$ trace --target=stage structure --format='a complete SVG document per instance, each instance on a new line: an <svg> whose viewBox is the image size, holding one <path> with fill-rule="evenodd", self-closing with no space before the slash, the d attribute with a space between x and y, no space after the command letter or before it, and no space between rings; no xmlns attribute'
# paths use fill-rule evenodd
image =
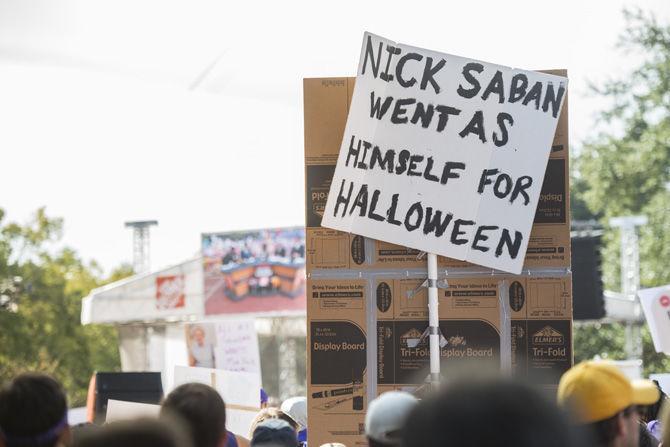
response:
<svg viewBox="0 0 670 447"><path fill-rule="evenodd" d="M221 315L206 315L206 285L204 269L207 262L205 257L199 256L170 267L132 276L93 290L83 299L81 319L82 324L111 324L118 329L122 371L162 371L164 389L171 390L175 366L194 366L190 346L200 335L194 326L200 326L218 340L232 340L222 337L222 329L236 323L247 325L251 324L253 337L246 337L252 343L257 336L256 346L264 387L268 394L283 399L291 396L305 393L305 336L304 281L304 270L298 269L296 283L302 281L303 295L302 307L295 305L296 296L284 296L278 297L293 305L288 309L283 309L274 302L274 310L237 313L231 312ZM223 345L217 354L223 357ZM270 296L263 294L258 299L262 300ZM276 286L281 291L282 282Z"/></svg>

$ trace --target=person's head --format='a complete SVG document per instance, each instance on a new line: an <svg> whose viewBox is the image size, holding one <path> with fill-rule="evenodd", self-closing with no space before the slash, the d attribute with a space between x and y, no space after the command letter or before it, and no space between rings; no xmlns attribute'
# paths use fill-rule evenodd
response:
<svg viewBox="0 0 670 447"><path fill-rule="evenodd" d="M581 445L579 439L571 428L566 416L551 402L538 392L526 385L500 379L452 381L439 391L421 402L410 414L403 432L402 447L440 447L447 445L470 447L493 447L504 446L527 447L564 447Z"/></svg>
<svg viewBox="0 0 670 447"><path fill-rule="evenodd" d="M268 419L257 425L253 432L252 438L250 442L250 447L298 447L298 443L295 429L287 422L281 419Z"/></svg>
<svg viewBox="0 0 670 447"><path fill-rule="evenodd" d="M113 422L81 434L73 443L73 447L194 447L189 434L179 420L173 418L169 421L146 418Z"/></svg>
<svg viewBox="0 0 670 447"><path fill-rule="evenodd" d="M217 447L225 444L226 436L225 422L226 418L225 403L217 391L211 387L200 383L188 383L175 388L165 399L162 404L160 414L162 419L165 415L182 418L187 425L192 437L194 447Z"/></svg>
<svg viewBox="0 0 670 447"><path fill-rule="evenodd" d="M658 447L659 442L652 434L647 428L646 424L642 421L638 421L639 442L638 445L640 447Z"/></svg>
<svg viewBox="0 0 670 447"><path fill-rule="evenodd" d="M68 444L70 437L70 432L67 416L67 401L64 391L58 382L47 375L35 373L26 373L16 377L0 389L0 437L6 447L20 446L25 447L49 447Z"/></svg>
<svg viewBox="0 0 670 447"><path fill-rule="evenodd" d="M253 436L254 431L259 425L268 420L273 419L279 419L287 422L296 433L299 429L298 423L280 409L275 407L268 407L260 410L252 422L250 428L250 436L254 437Z"/></svg>
<svg viewBox="0 0 670 447"><path fill-rule="evenodd" d="M559 404L570 411L577 424L588 427L598 444L604 446L637 446L639 441L638 414L637 405L650 405L658 400L659 392L653 382L647 380L631 381L614 365L600 361L585 361L574 366L561 377L557 395Z"/></svg>
<svg viewBox="0 0 670 447"><path fill-rule="evenodd" d="M370 447L395 446L399 446L401 442L401 436L407 419L410 413L417 405L418 401L415 397L408 393L400 391L390 391L382 394L370 402L365 419L365 433Z"/></svg>
<svg viewBox="0 0 670 447"><path fill-rule="evenodd" d="M651 381L656 385L659 390L660 395L658 400L654 403L650 405L644 406L640 408L641 411L640 418L643 422L647 423L659 419L659 415L661 408L665 401L667 397L656 380Z"/></svg>
<svg viewBox="0 0 670 447"><path fill-rule="evenodd" d="M281 406L280 409L286 414L294 421L299 425L298 429L303 429L307 428L307 402L305 397L292 397L285 400L284 401Z"/></svg>
<svg viewBox="0 0 670 447"><path fill-rule="evenodd" d="M191 328L191 339L197 343L199 345L203 345L205 340L205 334L204 330L201 326L197 325Z"/></svg>

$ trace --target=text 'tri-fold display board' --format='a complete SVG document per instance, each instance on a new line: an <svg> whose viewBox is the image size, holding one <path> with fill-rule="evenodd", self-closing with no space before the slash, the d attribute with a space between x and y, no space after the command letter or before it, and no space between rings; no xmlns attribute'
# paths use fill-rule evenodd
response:
<svg viewBox="0 0 670 447"><path fill-rule="evenodd" d="M321 225L327 227L469 262L517 274L521 271L551 147L567 86L567 78L549 74L515 69L408 46L366 33L361 50L357 79L336 167Z"/></svg>

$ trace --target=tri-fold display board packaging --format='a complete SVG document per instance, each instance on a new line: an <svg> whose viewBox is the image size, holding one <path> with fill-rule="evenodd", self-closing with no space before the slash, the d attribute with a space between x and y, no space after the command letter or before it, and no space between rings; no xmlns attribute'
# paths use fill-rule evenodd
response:
<svg viewBox="0 0 670 447"><path fill-rule="evenodd" d="M427 292L421 285L426 276L426 259L416 250L320 227L343 135L355 82L355 77L304 79L304 94L307 308L307 327L309 444L319 445L329 442L341 442L350 447L367 445L364 436L364 418L369 400L382 392L393 389L415 391L423 385L429 370L428 337L424 336L428 323ZM441 354L442 377L448 378L468 367L486 366L501 369L550 389L555 387L561 374L572 365L572 289L570 268L569 166L567 105L565 101L558 123L521 275L514 275L439 256L438 264L442 286L439 292L440 327L444 338ZM565 76L564 69L549 72Z"/></svg>

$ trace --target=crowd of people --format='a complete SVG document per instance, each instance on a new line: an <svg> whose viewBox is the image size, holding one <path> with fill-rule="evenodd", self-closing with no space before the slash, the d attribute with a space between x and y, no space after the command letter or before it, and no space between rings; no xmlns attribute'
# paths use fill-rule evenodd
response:
<svg viewBox="0 0 670 447"><path fill-rule="evenodd" d="M547 396L546 390L503 378L472 378L449 381L436 391L420 400L405 391L391 391L382 394L369 403L365 417L365 437L369 447L491 447L496 446L541 447L587 446L626 447L670 445L670 409L663 406L666 397L655 383L647 380L631 381L613 365L599 361L587 361L574 366L562 376L556 396ZM99 426L90 424L71 427L68 423L68 410L66 396L60 384L48 375L28 373L18 376L0 389L0 447L51 447L62 446L91 447L306 447L307 415L305 398L291 398L278 407L263 408L252 423L249 438L226 430L226 406L218 391L204 384L190 383L177 387L162 400L159 417L113 422ZM346 447L335 440L319 447Z"/></svg>

